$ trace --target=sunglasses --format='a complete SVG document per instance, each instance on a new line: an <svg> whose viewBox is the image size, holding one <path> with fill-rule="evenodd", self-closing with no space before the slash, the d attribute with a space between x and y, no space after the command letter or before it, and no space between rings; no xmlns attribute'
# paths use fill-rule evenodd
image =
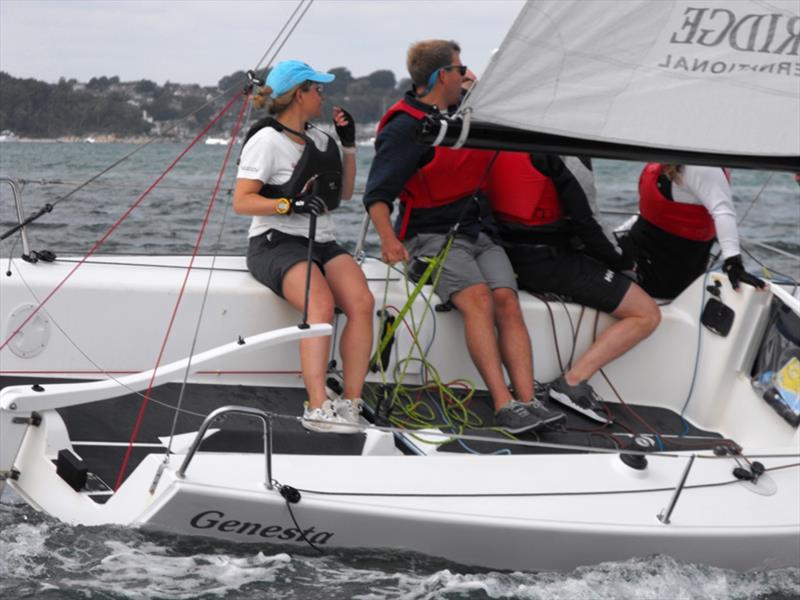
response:
<svg viewBox="0 0 800 600"><path fill-rule="evenodd" d="M468 68L466 65L448 65L441 68L446 71L450 71L454 69L457 69L459 73L462 77L466 75Z"/></svg>
<svg viewBox="0 0 800 600"><path fill-rule="evenodd" d="M309 84L311 85L303 86L302 85L301 90L305 92L315 91L322 96L324 88L323 85L317 84Z"/></svg>

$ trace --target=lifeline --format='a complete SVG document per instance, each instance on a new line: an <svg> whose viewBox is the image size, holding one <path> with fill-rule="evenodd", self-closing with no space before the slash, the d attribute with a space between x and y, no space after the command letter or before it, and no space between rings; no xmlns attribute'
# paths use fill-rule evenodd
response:
<svg viewBox="0 0 800 600"><path fill-rule="evenodd" d="M785 61L760 64L755 64L721 61L722 60L713 61L695 58L690 60L683 56L674 57L668 53L663 62L657 65L661 68L691 72L695 72L719 74L728 73L736 71L748 71L800 77L800 62L793 62Z"/></svg>

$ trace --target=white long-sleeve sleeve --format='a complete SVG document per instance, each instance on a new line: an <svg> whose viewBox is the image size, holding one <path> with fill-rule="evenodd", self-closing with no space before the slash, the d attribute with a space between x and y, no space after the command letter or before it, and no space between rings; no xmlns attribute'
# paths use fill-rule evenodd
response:
<svg viewBox="0 0 800 600"><path fill-rule="evenodd" d="M715 223L716 233L722 252L723 260L740 253L737 221L730 184L722 169L717 167L710 167L686 165L681 172L681 183L673 186L673 197L676 201L702 204L711 215Z"/></svg>

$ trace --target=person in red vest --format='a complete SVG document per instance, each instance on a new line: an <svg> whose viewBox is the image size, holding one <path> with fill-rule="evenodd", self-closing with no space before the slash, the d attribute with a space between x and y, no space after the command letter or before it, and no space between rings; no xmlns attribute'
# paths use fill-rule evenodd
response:
<svg viewBox="0 0 800 600"><path fill-rule="evenodd" d="M444 245L453 225L459 223L458 234L445 260L435 291L443 302L451 302L463 316L466 341L470 355L483 379L494 403L496 425L514 433L535 429L564 420L563 413L549 410L540 400L534 399L532 351L528 331L521 312L513 270L504 251L486 234L481 212L489 213L485 198L478 192L494 153L485 151L433 147L417 143L416 138L422 120L459 103L467 67L460 62L460 46L453 41L427 40L413 44L408 51L407 66L413 83L412 90L388 110L380 122L375 144L376 153L369 173L364 202L381 240L382 258L389 263L437 255ZM400 211L393 228L390 218L395 198L400 198ZM513 393L506 383L503 371L504 364L511 379Z"/></svg>
<svg viewBox="0 0 800 600"><path fill-rule="evenodd" d="M520 289L539 293L554 293L581 304L609 313L619 320L598 336L595 342L558 378L548 386L550 397L591 418L601 421L605 419L600 397L587 381L602 367L629 350L652 333L660 322L660 310L651 297L622 272L634 265L617 247L612 236L597 220L594 182L590 160L542 153L501 152L493 164L486 187L498 225L498 234L516 272Z"/></svg>
<svg viewBox="0 0 800 600"><path fill-rule="evenodd" d="M715 167L650 163L644 168L639 181L640 213L627 236L620 242L637 261L636 273L641 286L654 297L672 299L678 295L707 270L712 246L715 239L719 242L724 262L722 268L729 278L734 290L743 282L762 289L765 285L763 281L745 271L740 253L736 216L728 174L723 168Z"/></svg>

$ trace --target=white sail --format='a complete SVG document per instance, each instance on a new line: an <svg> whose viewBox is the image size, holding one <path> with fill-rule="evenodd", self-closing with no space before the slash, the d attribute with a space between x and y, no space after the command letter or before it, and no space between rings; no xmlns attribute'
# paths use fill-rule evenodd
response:
<svg viewBox="0 0 800 600"><path fill-rule="evenodd" d="M532 0L524 8L464 105L472 110L472 120L514 128L590 140L690 151L761 156L800 156L800 0Z"/></svg>

